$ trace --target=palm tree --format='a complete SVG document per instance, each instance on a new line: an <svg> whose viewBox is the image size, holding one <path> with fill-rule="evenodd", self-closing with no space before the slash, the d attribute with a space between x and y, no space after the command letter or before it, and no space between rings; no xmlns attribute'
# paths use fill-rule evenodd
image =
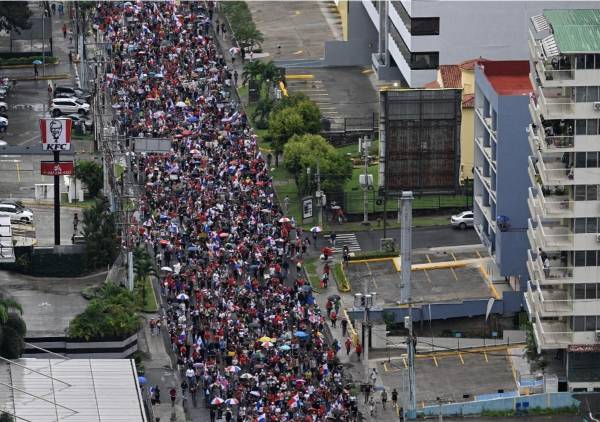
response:
<svg viewBox="0 0 600 422"><path fill-rule="evenodd" d="M142 298L142 306L146 307L147 303L146 291L147 279L150 276L156 276L157 274L153 261L147 251L144 247L138 247L134 253L134 271L136 275L136 280L139 287Z"/></svg>
<svg viewBox="0 0 600 422"><path fill-rule="evenodd" d="M262 80L271 84L275 84L282 80L282 73L281 68L277 67L273 61L268 62L263 64L260 75Z"/></svg>
<svg viewBox="0 0 600 422"><path fill-rule="evenodd" d="M9 298L0 298L0 324L6 324L9 318L9 313L11 310L15 310L22 314L23 310L21 304L13 299Z"/></svg>
<svg viewBox="0 0 600 422"><path fill-rule="evenodd" d="M257 80L262 73L263 62L257 60L253 60L247 62L244 66L242 74L242 84L245 85L251 80Z"/></svg>

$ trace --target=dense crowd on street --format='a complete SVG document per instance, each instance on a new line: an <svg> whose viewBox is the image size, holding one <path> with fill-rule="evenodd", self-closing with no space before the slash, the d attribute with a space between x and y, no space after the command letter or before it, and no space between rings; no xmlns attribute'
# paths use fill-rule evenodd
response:
<svg viewBox="0 0 600 422"><path fill-rule="evenodd" d="M353 421L357 416L356 400L351 396L336 355L340 346L327 343L324 329L329 320L316 304L310 287L295 268L306 249L307 236L282 213L275 198L271 176L243 110L232 99L232 75L212 36L212 5L203 3L149 2L109 3L99 6L96 20L106 40L112 43L112 58L107 78L116 120L128 137L146 136L172 139L170 153L148 154L141 165L146 182L140 205L138 241L153 249L161 270L160 286L166 303L162 323L153 322L153 332L168 333L183 381L180 386L162 386L174 400L184 397L189 405L209 407L212 421L220 417L228 421L258 422L269 421Z"/></svg>

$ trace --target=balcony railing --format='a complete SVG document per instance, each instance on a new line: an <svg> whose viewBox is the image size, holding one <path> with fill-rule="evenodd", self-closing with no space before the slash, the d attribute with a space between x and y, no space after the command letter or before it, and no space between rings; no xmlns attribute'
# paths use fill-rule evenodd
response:
<svg viewBox="0 0 600 422"><path fill-rule="evenodd" d="M560 314L571 313L573 309L573 301L565 290L560 289L552 290L542 289L537 281L528 283L528 292L530 296L534 301L534 305L544 315L558 316Z"/></svg>
<svg viewBox="0 0 600 422"><path fill-rule="evenodd" d="M572 185L574 178L574 169L565 165L560 159L560 158L552 160L549 156L538 160L535 166L541 179L536 182L543 185L562 185L571 183Z"/></svg>
<svg viewBox="0 0 600 422"><path fill-rule="evenodd" d="M574 203L564 189L560 190L557 188L543 187L538 184L536 187L529 187L529 198L533 203L536 208L544 216L550 218L569 217L573 211Z"/></svg>
<svg viewBox="0 0 600 422"><path fill-rule="evenodd" d="M565 96L558 92L553 94L547 93L549 92L544 93L544 89L537 89L537 101L539 104L542 114L548 119L559 118L570 115L574 112L574 108L575 102L570 98L570 94ZM554 88L555 90L559 88Z"/></svg>
<svg viewBox="0 0 600 422"><path fill-rule="evenodd" d="M555 321L544 321L540 319L539 315L536 314L536 321L533 326L536 337L537 337L538 347L542 349L564 348L573 343L573 332L569 330L565 322Z"/></svg>
<svg viewBox="0 0 600 422"><path fill-rule="evenodd" d="M530 270L532 280L535 280L542 284L555 284L568 283L573 281L574 267L570 267L564 266L563 262L559 259L549 259L549 265L546 269L539 254L532 253L532 251L528 249L527 256L528 254L528 259L527 263Z"/></svg>
<svg viewBox="0 0 600 422"><path fill-rule="evenodd" d="M532 137L535 144L539 150L562 150L568 148L573 148L575 139L573 135L557 134L551 134L552 130L548 128L542 128L530 124L527 129L530 137Z"/></svg>
<svg viewBox="0 0 600 422"><path fill-rule="evenodd" d="M567 227L559 225L544 225L543 226L538 216L537 222L535 228L531 218L528 222L528 234L534 238L530 239L533 240L536 246L546 250L560 250L563 248L567 249L573 246L573 232Z"/></svg>

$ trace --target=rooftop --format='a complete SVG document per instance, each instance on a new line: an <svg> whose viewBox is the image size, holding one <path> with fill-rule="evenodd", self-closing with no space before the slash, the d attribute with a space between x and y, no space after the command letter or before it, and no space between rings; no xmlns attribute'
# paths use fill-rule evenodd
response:
<svg viewBox="0 0 600 422"><path fill-rule="evenodd" d="M544 15L551 26L554 37L561 53L566 54L587 53L600 52L600 9L566 9L562 10L545 10Z"/></svg>
<svg viewBox="0 0 600 422"><path fill-rule="evenodd" d="M442 83L443 88L462 88L462 77L459 65L440 65L439 67Z"/></svg>
<svg viewBox="0 0 600 422"><path fill-rule="evenodd" d="M0 401L5 411L17 416L17 420L44 422L63 420L73 422L146 422L142 399L136 378L135 364L132 360L120 359L20 359L15 362L23 366L4 364L0 365L0 381L19 389L11 389L4 385L0 385ZM29 368L38 372L33 372Z"/></svg>
<svg viewBox="0 0 600 422"><path fill-rule="evenodd" d="M487 61L479 65L491 85L498 95L512 96L523 95L527 95L533 91L529 75L530 69L530 65L528 61Z"/></svg>
<svg viewBox="0 0 600 422"><path fill-rule="evenodd" d="M460 69L464 70L473 71L475 66L475 65L489 61L489 60L482 57L478 57L480 58L466 60L459 64Z"/></svg>

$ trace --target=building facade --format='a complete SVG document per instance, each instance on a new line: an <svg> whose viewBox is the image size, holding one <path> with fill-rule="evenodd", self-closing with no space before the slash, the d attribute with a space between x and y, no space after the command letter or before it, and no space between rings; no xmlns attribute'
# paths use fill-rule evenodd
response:
<svg viewBox="0 0 600 422"><path fill-rule="evenodd" d="M483 244L487 246L497 268L492 268L492 277L508 279L515 291L524 290L528 278L526 263L528 244L526 231L529 214L527 200L529 183L527 164L530 153L526 130L531 121L528 110L529 100L532 89L529 77L529 61L486 61L475 67L474 170L474 226Z"/></svg>
<svg viewBox="0 0 600 422"><path fill-rule="evenodd" d="M561 357L565 380L571 390L600 388L600 103L600 10L548 10L532 19L529 42L531 74L535 89L530 101L531 124L528 128L529 140L533 153L528 162L528 169L532 183L528 199L531 215L528 225L529 250L527 263L530 279L525 297L538 349Z"/></svg>
<svg viewBox="0 0 600 422"><path fill-rule="evenodd" d="M526 41L529 17L537 14L546 8L585 8L591 6L589 1L520 0L511 2L508 8L506 1L496 0L485 1L415 0L399 0L387 1L362 0L347 2L347 28L345 41L327 41L325 51L325 64L330 66L367 65L372 66L381 80L398 80L413 88L421 87L436 78L436 71L439 65L460 63L474 57L483 57L496 60L527 60L528 56Z"/></svg>

